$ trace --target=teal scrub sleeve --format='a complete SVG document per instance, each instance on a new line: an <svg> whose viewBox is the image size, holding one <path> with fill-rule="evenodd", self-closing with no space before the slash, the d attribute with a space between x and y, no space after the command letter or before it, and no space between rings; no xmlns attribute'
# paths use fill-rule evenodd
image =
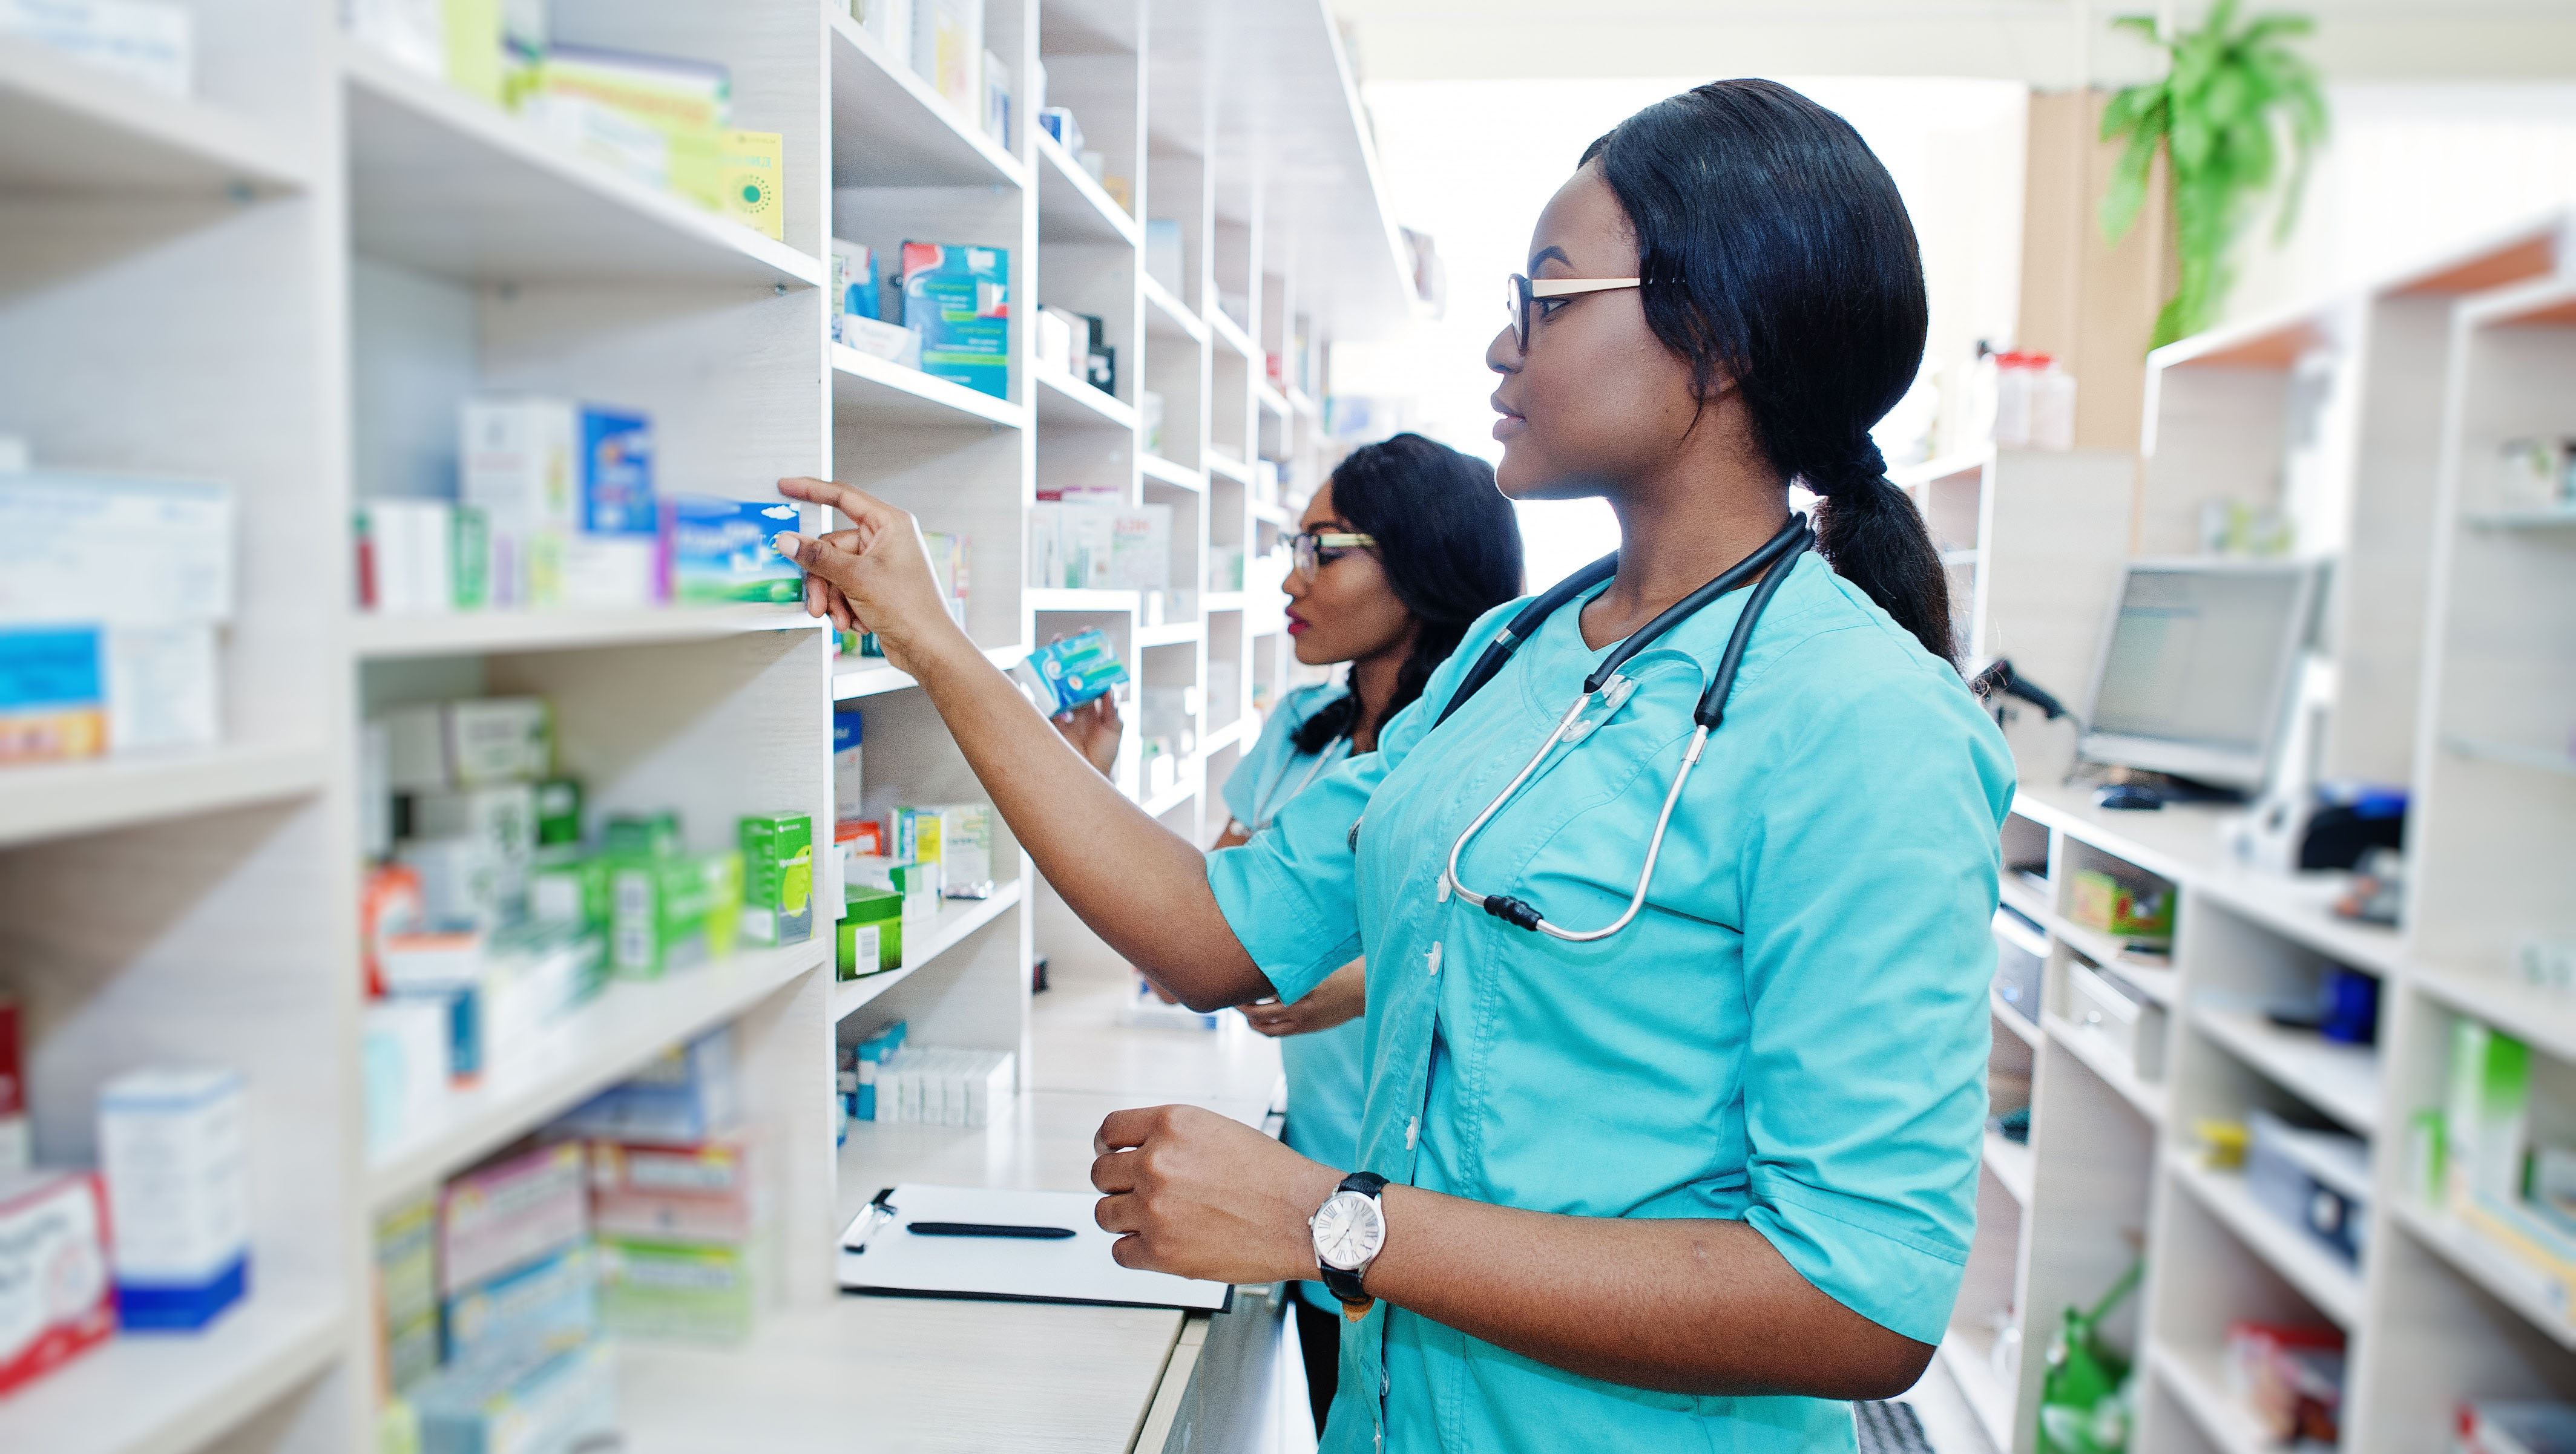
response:
<svg viewBox="0 0 2576 1454"><path fill-rule="evenodd" d="M1271 826L1243 845L1208 855L1209 882L1230 927L1283 1001L1301 999L1334 970L1363 953L1358 921L1356 859L1351 836L1378 784L1425 738L1469 665L1519 603L1512 603L1488 613L1469 629L1460 647L1434 672L1421 697L1397 713L1380 729L1377 750L1342 760L1277 811Z"/></svg>
<svg viewBox="0 0 2576 1454"><path fill-rule="evenodd" d="M1744 1084L1751 1222L1804 1278L1852 1310L1908 1338L1935 1344L1945 1331L1970 1249L1984 1117L1999 834L2013 778L2008 751L1956 678L1919 654L1900 665L1829 632L1770 665L1841 689L1761 751L1781 767L1763 775L1753 839L1741 859L1745 978L1750 1030Z"/></svg>

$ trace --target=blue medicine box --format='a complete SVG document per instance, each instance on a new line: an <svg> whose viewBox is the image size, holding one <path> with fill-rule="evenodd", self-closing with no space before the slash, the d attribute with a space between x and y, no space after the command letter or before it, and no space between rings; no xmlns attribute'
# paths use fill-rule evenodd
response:
<svg viewBox="0 0 2576 1454"><path fill-rule="evenodd" d="M922 337L922 369L929 374L999 397L1008 397L1009 319L1009 251L1000 248L906 241L902 246L904 323L917 329Z"/></svg>
<svg viewBox="0 0 2576 1454"><path fill-rule="evenodd" d="M755 602L792 603L802 599L802 569L773 546L778 535L800 530L799 507L781 500L749 501L690 495L667 497L663 507L668 522L668 598L681 603Z"/></svg>
<svg viewBox="0 0 2576 1454"><path fill-rule="evenodd" d="M649 417L641 413L584 405L579 415L580 461L579 527L590 533L652 537L658 533L660 523L654 488L652 431Z"/></svg>

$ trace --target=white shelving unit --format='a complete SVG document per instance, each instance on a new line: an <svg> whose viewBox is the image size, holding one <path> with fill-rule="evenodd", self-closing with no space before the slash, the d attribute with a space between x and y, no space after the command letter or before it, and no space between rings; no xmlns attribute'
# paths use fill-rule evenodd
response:
<svg viewBox="0 0 2576 1454"><path fill-rule="evenodd" d="M2301 551L2335 561L2319 769L2409 786L2408 886L2400 929L2358 924L2329 912L2345 875L2270 876L2223 849L2224 809L2104 812L2064 778L2073 735L2021 708L2008 725L2024 780L2003 836L2004 899L2048 936L2042 1037L1997 1002L1998 1065L2030 1048L2034 1111L2025 1175L1989 1141L1988 1181L2028 1183L2014 1217L1983 1216L1959 1320L1943 1350L2002 1447L2035 1454L2039 1358L2066 1307L2091 1304L2143 1247L2149 1277L2105 1335L2144 1368L2132 1449L2144 1454L2249 1453L2272 1446L2221 1376L2226 1326L2239 1319L2339 1328L2348 1340L2341 1448L2371 1454L2439 1447L2463 1397L2576 1397L2576 1321L2548 1282L2424 1200L2412 1177L2414 1118L2442 1105L2453 1023L2483 1021L2565 1066L2576 1065L2576 1000L2513 981L2508 959L2520 938L2576 936L2576 785L2564 748L2576 720L2576 586L2560 511L2514 507L2492 495L2503 440L2576 431L2576 255L2565 219L2549 219L2355 292L2166 347L2150 358L2144 455L2016 452L1922 467L1909 482L1936 526L1975 491L1974 642L2078 707L2122 558L2195 553L2202 502L2230 498L2284 510ZM2200 1127L2261 1109L2366 1142L2368 1234L2356 1263L2256 1201L2241 1173L2208 1165ZM2171 963L2143 961L2070 920L2073 874L2092 867L2171 888L2178 908ZM2119 1047L2069 1018L2067 968L2078 961L2114 969L2165 1010L2160 1073L2150 1080ZM2376 1044L2349 1046L2272 1022L2263 1008L2313 992L2328 965L2363 972L2380 984ZM2003 1391L1988 1359L1998 1301L2024 1355Z"/></svg>
<svg viewBox="0 0 2576 1454"><path fill-rule="evenodd" d="M924 1318L836 1295L833 1247L849 1179L880 1174L879 1137L834 1150L829 1092L834 1045L901 1017L921 1042L1016 1050L1031 1081L1031 957L1099 954L1001 833L997 892L912 926L900 970L837 982L826 937L612 988L376 1155L364 1149L358 953L357 724L387 704L493 693L539 693L554 703L562 768L585 780L591 814L677 807L698 848L716 847L738 813L784 809L831 821L830 712L865 714L869 810L983 796L913 679L884 660L835 655L831 634L792 608L369 615L354 610L348 519L365 498L438 492L460 396L487 389L556 392L650 411L662 489L766 499L779 476L828 475L873 490L970 543L968 631L999 667L1062 630L1105 626L1144 684L1201 689L1196 739L1161 792L1147 792L1131 736L1121 782L1148 813L1205 842L1208 802L1287 667L1270 580L1286 508L1251 484L1264 457L1298 495L1320 478L1324 342L1403 324L1412 302L1339 41L1322 9L1297 0L986 0L984 42L1016 80L1013 134L986 136L828 0L551 0L557 39L712 60L730 68L737 125L782 134L784 239L774 241L567 152L511 115L390 63L340 34L332 7L244 0L200 13L196 97L176 100L0 37L0 431L27 436L40 463L225 478L236 488L243 568L224 653L225 741L213 750L0 771L0 988L22 1001L40 1162L89 1162L97 1085L135 1064L220 1061L249 1071L254 1291L201 1336L120 1339L0 1403L0 1447L85 1454L341 1454L370 1446L380 1391L369 1271L374 1214L505 1147L674 1042L732 1022L778 1218L783 1304L765 1333L854 1349ZM1016 325L1006 395L998 398L834 345L822 286L834 235L893 251L906 238L1009 248ZM1152 625L1137 592L1048 592L1027 585L1029 508L1040 485L1102 485L1174 508L1173 593ZM625 1360L638 1448L731 1448L764 1406L740 1354L660 1345ZM1101 1427L1140 1427L1177 1319L1066 1310L1134 1405L1086 1412ZM1103 316L1120 374L1112 391L1030 369L1026 321L1041 301ZM1135 203L1131 213L1031 125L1038 63ZM1179 221L1187 266L1167 287L1144 273L1144 218ZM1212 541L1263 561L1243 589L1207 590ZM885 1438L938 1408L884 1389ZM1164 395L1161 449L1149 457L1137 407L1144 388ZM936 1162L938 1128L904 1128L902 1166Z"/></svg>

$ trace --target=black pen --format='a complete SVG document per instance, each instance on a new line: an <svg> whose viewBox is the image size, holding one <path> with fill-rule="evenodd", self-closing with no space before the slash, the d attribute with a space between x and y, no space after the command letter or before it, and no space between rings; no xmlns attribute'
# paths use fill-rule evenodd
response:
<svg viewBox="0 0 2576 1454"><path fill-rule="evenodd" d="M907 1230L915 1234L929 1236L1008 1238L1046 1240L1070 1239L1076 1235L1074 1230L1056 1227L1016 1225L918 1221L908 1224Z"/></svg>

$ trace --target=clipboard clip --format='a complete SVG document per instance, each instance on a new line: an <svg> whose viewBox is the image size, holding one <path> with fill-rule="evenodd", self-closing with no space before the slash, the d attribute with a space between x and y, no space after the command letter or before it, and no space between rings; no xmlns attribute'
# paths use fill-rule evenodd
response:
<svg viewBox="0 0 2576 1454"><path fill-rule="evenodd" d="M867 1243L876 1233L892 1223L900 1214L899 1209L889 1201L894 1188L890 1186L880 1190L843 1236L842 1251L855 1254L864 1253Z"/></svg>

